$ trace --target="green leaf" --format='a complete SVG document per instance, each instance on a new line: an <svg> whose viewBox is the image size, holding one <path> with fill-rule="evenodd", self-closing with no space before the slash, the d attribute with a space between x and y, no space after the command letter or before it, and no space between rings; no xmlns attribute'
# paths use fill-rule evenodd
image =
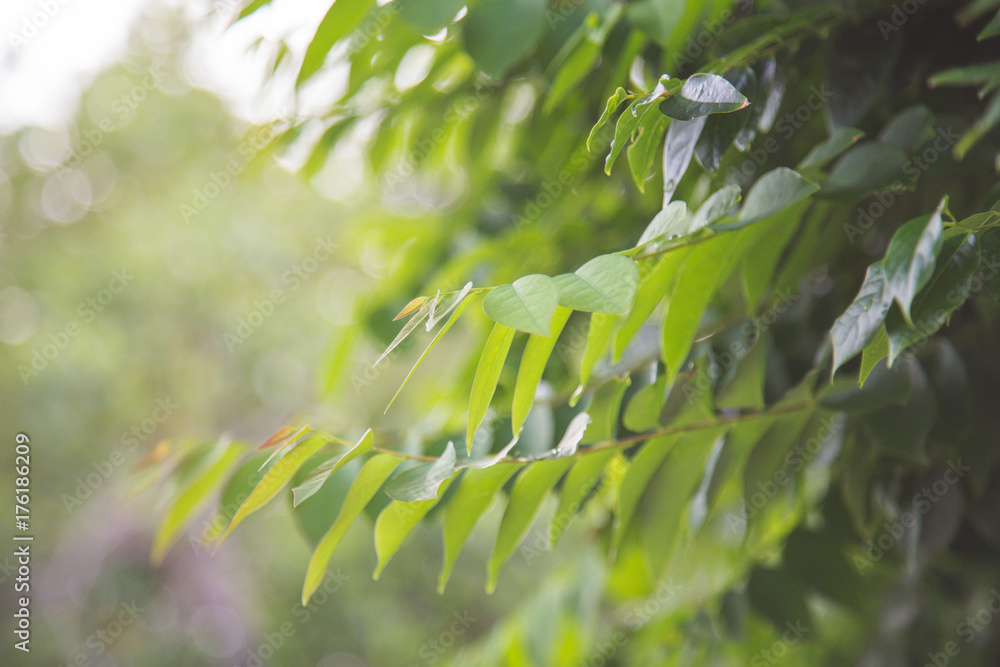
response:
<svg viewBox="0 0 1000 667"><path fill-rule="evenodd" d="M621 113L616 124L615 132L605 164L605 173L610 175L613 165L621 152L629 141L633 133L645 115L653 108L649 106L641 108L637 107L644 99L636 99Z"/></svg>
<svg viewBox="0 0 1000 667"><path fill-rule="evenodd" d="M878 140L886 144L893 145L907 152L914 151L927 140L934 137L933 125L935 118L933 113L926 107L922 105L914 105L897 114L885 127L879 134Z"/></svg>
<svg viewBox="0 0 1000 667"><path fill-rule="evenodd" d="M484 72L495 79L501 79L511 67L527 56L543 36L547 26L545 15L548 3L543 0L484 0L470 5L467 16L463 20L463 34L466 50Z"/></svg>
<svg viewBox="0 0 1000 667"><path fill-rule="evenodd" d="M494 393L515 332L514 329L496 323L490 333L479 361L471 392L468 421L467 442L467 452L471 454L472 443L476 432L486 413Z"/></svg>
<svg viewBox="0 0 1000 667"><path fill-rule="evenodd" d="M981 234L979 238L980 244L980 277L986 289L995 301L1000 302L1000 228L992 228Z"/></svg>
<svg viewBox="0 0 1000 667"><path fill-rule="evenodd" d="M511 414L513 435L518 435L533 404L539 382L559 336L573 310L559 306L552 317L550 336L538 336L533 334L529 338L522 356L513 396Z"/></svg>
<svg viewBox="0 0 1000 667"><path fill-rule="evenodd" d="M865 133L860 130L849 127L842 127L835 130L827 139L813 147L803 160L797 165L796 169L801 172L811 169L819 169L851 147L864 137Z"/></svg>
<svg viewBox="0 0 1000 667"><path fill-rule="evenodd" d="M327 54L336 42L350 34L367 14L376 6L375 0L336 0L332 4L319 25L313 38L307 47L303 62L297 77L296 84L298 87L320 69L326 58Z"/></svg>
<svg viewBox="0 0 1000 667"><path fill-rule="evenodd" d="M424 35L433 35L452 23L457 14L465 4L465 0L394 0L398 8L400 18L414 26Z"/></svg>
<svg viewBox="0 0 1000 667"><path fill-rule="evenodd" d="M765 336L759 336L739 361L732 379L718 390L715 402L718 407L750 409L762 409L765 403L764 394L764 384L767 356L767 340Z"/></svg>
<svg viewBox="0 0 1000 667"><path fill-rule="evenodd" d="M685 121L710 114L731 112L745 107L750 103L732 84L723 77L713 74L700 73L693 75L686 80L677 94L669 97L660 104L660 111L669 118Z"/></svg>
<svg viewBox="0 0 1000 667"><path fill-rule="evenodd" d="M830 409L861 414L872 412L891 404L904 405L910 395L911 379L908 371L901 371L898 365L891 369L883 363L884 359L875 365L863 388L858 387L853 380L840 380L822 389L817 396L818 401L822 406Z"/></svg>
<svg viewBox="0 0 1000 667"><path fill-rule="evenodd" d="M444 544L444 559L438 585L438 592L443 594L455 562L462 548L479 518L491 505L496 494L507 481L520 467L516 464L499 463L490 467L478 469L468 469L460 480L458 489L448 504L445 511L443 536Z"/></svg>
<svg viewBox="0 0 1000 667"><path fill-rule="evenodd" d="M616 360L620 359L627 345L653 312L666 293L670 293L682 270L692 248L687 248L640 262L640 272L638 285L632 308L628 315L617 331L614 342L613 357Z"/></svg>
<svg viewBox="0 0 1000 667"><path fill-rule="evenodd" d="M664 405L667 391L667 379L666 375L661 375L652 383L640 389L630 398L623 417L623 423L628 430L635 432L642 432L654 429L661 425L659 418Z"/></svg>
<svg viewBox="0 0 1000 667"><path fill-rule="evenodd" d="M991 98L982 116L981 115L955 145L954 151L955 157L962 160L970 148L994 128L1000 121L1000 93L996 93Z"/></svg>
<svg viewBox="0 0 1000 667"><path fill-rule="evenodd" d="M310 560L304 583L301 604L305 606L322 581L332 554L352 523L378 491L386 480L400 463L399 459L389 455L381 454L373 457L365 463L344 500L336 520L319 543Z"/></svg>
<svg viewBox="0 0 1000 667"><path fill-rule="evenodd" d="M250 494L237 510L225 532L219 540L219 546L233 530L248 516L259 509L276 496L284 486L307 459L329 442L325 437L313 436L299 442L267 471Z"/></svg>
<svg viewBox="0 0 1000 667"><path fill-rule="evenodd" d="M668 124L669 120L661 114L645 114L639 126L639 133L635 140L628 149L627 156L632 176L640 192L644 192L645 183L650 175L650 169Z"/></svg>
<svg viewBox="0 0 1000 667"><path fill-rule="evenodd" d="M440 500L451 483L452 479L445 479L438 488L436 496L428 499L414 502L402 502L396 499L386 506L379 515L375 523L374 540L378 562L372 578L378 580L385 567L402 545L408 535Z"/></svg>
<svg viewBox="0 0 1000 667"><path fill-rule="evenodd" d="M581 363L580 378L581 388L585 386L590 379L594 366L607 352L610 341L616 327L621 321L622 317L599 313L593 313L590 320L586 345Z"/></svg>
<svg viewBox="0 0 1000 667"><path fill-rule="evenodd" d="M608 380L596 389L586 410L593 420L582 443L587 444L597 442L606 442L614 439L619 418L622 401L625 392L631 384L631 378L628 374Z"/></svg>
<svg viewBox="0 0 1000 667"><path fill-rule="evenodd" d="M830 333L833 349L833 365L831 377L843 363L862 351L871 340L881 326L892 303L892 295L887 284L881 260L869 267L858 294L848 308L835 322Z"/></svg>
<svg viewBox="0 0 1000 667"><path fill-rule="evenodd" d="M618 87L615 92L608 100L605 109L597 122L591 130L588 136L586 144L588 151L593 152L593 142L595 137L600 130L610 119L613 114L618 108L622 102L634 98L624 88Z"/></svg>
<svg viewBox="0 0 1000 667"><path fill-rule="evenodd" d="M794 170L784 167L779 167L761 176L751 187L747 194L742 208L736 221L716 223L711 228L717 230L731 230L745 227L770 217L790 207L819 190L818 185L804 178Z"/></svg>
<svg viewBox="0 0 1000 667"><path fill-rule="evenodd" d="M576 86L590 74L599 60L603 45L588 38L579 42L558 70L547 93L543 108L543 114L550 114Z"/></svg>
<svg viewBox="0 0 1000 667"><path fill-rule="evenodd" d="M708 226L725 215L741 200L741 188L737 185L731 184L723 187L712 194L705 200L688 223L681 231L682 235L690 235Z"/></svg>
<svg viewBox="0 0 1000 667"><path fill-rule="evenodd" d="M971 293L971 280L979 264L979 253L973 234L955 229L949 229L937 258L934 272L927 284L914 299L912 310L913 326L907 326L897 312L891 313L885 322L889 340L889 360L890 366L904 349L932 335L949 321L952 313L963 304Z"/></svg>
<svg viewBox="0 0 1000 667"><path fill-rule="evenodd" d="M822 188L822 195L851 199L882 189L901 177L907 158L904 151L893 145L877 141L873 141L857 145L848 150L835 164Z"/></svg>
<svg viewBox="0 0 1000 667"><path fill-rule="evenodd" d="M680 200L668 204L664 209L657 213L641 235L635 247L640 248L649 244L654 248L659 239L668 235L680 235L680 230L685 228L684 221L688 213L686 204Z"/></svg>
<svg viewBox="0 0 1000 667"><path fill-rule="evenodd" d="M1000 12L998 12L988 24L982 30L977 37L978 42L986 39L1000 35Z"/></svg>
<svg viewBox="0 0 1000 667"><path fill-rule="evenodd" d="M239 13L237 19L241 19L254 13L264 6L270 4L271 0L253 0L243 8Z"/></svg>
<svg viewBox="0 0 1000 667"><path fill-rule="evenodd" d="M861 367L859 375L859 386L863 387L868 377L879 361L888 357L889 351L888 338L885 326L880 325L873 338L865 347L862 353L862 358Z"/></svg>
<svg viewBox="0 0 1000 667"><path fill-rule="evenodd" d="M647 560L654 578L658 580L672 559L687 519L690 502L702 479L710 452L722 436L719 429L713 428L686 435L670 450L652 480L643 503L646 510L641 523L641 534Z"/></svg>
<svg viewBox="0 0 1000 667"><path fill-rule="evenodd" d="M641 498L647 486L663 460L678 441L678 437L674 435L667 435L653 438L645 443L632 461L622 480L618 497L616 501L614 531L612 538L612 554L617 553Z"/></svg>
<svg viewBox="0 0 1000 667"><path fill-rule="evenodd" d="M200 512L212 498L212 495L225 480L243 452L242 448L236 445L230 445L220 441L215 447L214 451L181 491L171 505L169 511L161 522L154 538L151 553L151 560L154 565L159 565L166 554L183 532L197 517Z"/></svg>
<svg viewBox="0 0 1000 667"><path fill-rule="evenodd" d="M682 178L687 170L706 121L705 117L700 117L690 121L673 121L669 126L664 146L663 165L663 182L664 192L663 205L665 209Z"/></svg>
<svg viewBox="0 0 1000 667"><path fill-rule="evenodd" d="M487 589L490 593L494 590L500 570L513 553L530 528L547 494L563 475L573 461L570 457L552 460L539 461L529 465L516 480L511 491L510 500L503 517L489 563L489 577Z"/></svg>
<svg viewBox="0 0 1000 667"><path fill-rule="evenodd" d="M947 202L945 197L931 216L918 218L907 223L897 230L890 241L884 259L884 268L887 284L907 323L912 326L910 310L914 296L925 286L934 273L935 259L941 248L943 231L941 213Z"/></svg>
<svg viewBox="0 0 1000 667"><path fill-rule="evenodd" d="M316 467L306 480L292 489L293 497L293 507L297 507L302 502L319 491L328 478L358 456L373 450L373 440L371 429L368 429L354 446L339 456L334 456L324 463Z"/></svg>
<svg viewBox="0 0 1000 667"><path fill-rule="evenodd" d="M964 66L939 72L928 79L928 85L932 88L942 86L968 86L988 84L1000 78L1000 61L991 62Z"/></svg>
<svg viewBox="0 0 1000 667"><path fill-rule="evenodd" d="M616 315L623 315L628 313L631 307L638 281L638 270L635 260L619 254L608 254L591 259L574 273L558 275L554 279L559 291L559 305L563 307L586 312L598 312Z"/></svg>
<svg viewBox="0 0 1000 667"><path fill-rule="evenodd" d="M386 486L385 493L396 501L409 502L425 501L437 497L440 485L454 475L456 459L454 444L449 442L441 456L437 460L419 464L402 472L393 478Z"/></svg>
<svg viewBox="0 0 1000 667"><path fill-rule="evenodd" d="M552 278L539 274L534 274L520 278L513 283L499 286L489 292L483 301L483 309L487 316L503 326L544 336L549 336L552 316L559 302L559 290Z"/></svg>
<svg viewBox="0 0 1000 667"><path fill-rule="evenodd" d="M433 300L426 300L421 303L419 309L403 327L392 342L377 360L373 363L373 367L377 366L385 358L429 316Z"/></svg>
<svg viewBox="0 0 1000 667"><path fill-rule="evenodd" d="M552 521L550 532L550 542L553 547L557 544L564 531L590 492L596 485L600 479L606 465L616 453L614 449L609 448L579 456L567 475L559 493L559 504Z"/></svg>

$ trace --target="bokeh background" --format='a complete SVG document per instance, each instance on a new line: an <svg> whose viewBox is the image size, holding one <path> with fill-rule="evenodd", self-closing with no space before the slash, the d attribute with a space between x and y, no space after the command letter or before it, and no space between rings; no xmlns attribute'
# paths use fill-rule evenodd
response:
<svg viewBox="0 0 1000 667"><path fill-rule="evenodd" d="M386 205L365 176L365 159L347 144L338 159L299 175L302 159L292 148L269 141L293 111L282 79L260 86L276 60L272 42L276 34L293 48L306 42L326 7L321 3L280 3L224 33L237 9L226 3L88 0L6 3L0 11L0 303L0 422L4 507L11 508L15 433L31 437L32 637L30 657L12 648L12 547L0 551L1 665L305 665L338 666L430 664L489 630L497 609L513 607L535 576L510 575L499 593L485 595L483 565L499 516L489 515L460 559L447 594L435 594L441 538L425 528L375 585L370 528L354 527L339 550L327 585L306 610L297 603L310 550L285 502L273 502L214 555L183 539L158 568L148 558L158 510L171 490L135 468L161 440L233 438L257 444L284 424L307 420L353 438L370 425L394 427L382 411L414 351L408 347L373 374L372 363L396 330L377 301L401 286L436 223ZM383 324L383 339L356 325L360 314L376 311ZM425 384L424 391L449 391L455 376L445 372ZM320 81L298 104L321 103L331 83ZM331 363L346 369L338 388L322 382ZM444 370L462 344L459 335L436 366ZM358 338L348 359L336 357L344 338ZM557 564L547 555L533 564L547 570ZM0 531L9 545L13 520Z"/></svg>

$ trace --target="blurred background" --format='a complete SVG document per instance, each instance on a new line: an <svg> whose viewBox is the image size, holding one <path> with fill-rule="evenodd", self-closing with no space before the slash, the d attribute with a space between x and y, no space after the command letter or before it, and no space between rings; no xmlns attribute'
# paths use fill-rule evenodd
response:
<svg viewBox="0 0 1000 667"><path fill-rule="evenodd" d="M300 167L293 148L274 158L273 133L293 112L281 80L260 85L275 64L273 54L259 45L278 36L291 48L307 43L327 5L283 2L223 33L238 9L225 2L86 0L5 2L0 13L0 315L0 429L4 446L3 489L8 508L16 432L31 438L32 636L30 656L12 648L12 547L0 555L4 638L0 665L305 665L338 666L432 664L457 644L451 635L432 647L427 642L452 630L467 642L489 630L495 610L512 605L528 585L512 574L503 590L488 598L482 590L486 540L468 546L445 596L435 594L441 538L422 528L411 551L434 559L399 556L376 586L370 529L355 527L339 550L328 582L306 610L297 603L310 550L285 502L273 502L213 556L184 539L156 569L149 558L157 507L170 491L159 486L134 494L134 468L162 439L227 436L256 444L287 423L307 418L345 437L358 437L370 424L392 425L381 413L405 366L405 359L370 370L388 340L368 339L355 322L393 287L433 224L374 207L362 157L349 147L307 179L289 171ZM345 337L357 339L339 388L324 385L321 379ZM334 84L319 77L312 94L319 104ZM396 333L387 311L378 313L388 339ZM13 525L5 520L2 534L9 545Z"/></svg>

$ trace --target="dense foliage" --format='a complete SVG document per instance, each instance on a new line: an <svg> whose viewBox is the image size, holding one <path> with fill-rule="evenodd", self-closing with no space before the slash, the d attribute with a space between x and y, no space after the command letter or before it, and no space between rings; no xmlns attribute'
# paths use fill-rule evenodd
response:
<svg viewBox="0 0 1000 667"><path fill-rule="evenodd" d="M301 168L306 175L363 153L377 247L386 278L360 305L359 323L337 330L317 372L329 403L356 392L379 409L357 433L290 424L250 455L244 443L186 441L157 451L175 489L152 554L158 561L217 496L217 521L191 539L210 549L283 491L314 550L304 578L303 603L317 590L344 534L361 514L372 518L379 575L421 521L442 524L441 591L479 518L500 498L505 507L487 566L487 587L503 586L504 570L532 568L574 523L589 529L589 546L567 571L539 574L538 592L466 652L490 664L845 664L989 663L1000 657L996 615L1000 598L1000 432L997 331L1000 293L1000 97L999 2L799 3L682 1L410 0L336 0L299 63L273 43L276 76L291 69L301 90L334 86L341 95L324 113L294 116L274 148L312 152ZM361 373L352 368L376 344L385 352ZM267 6L256 0L241 15Z"/></svg>

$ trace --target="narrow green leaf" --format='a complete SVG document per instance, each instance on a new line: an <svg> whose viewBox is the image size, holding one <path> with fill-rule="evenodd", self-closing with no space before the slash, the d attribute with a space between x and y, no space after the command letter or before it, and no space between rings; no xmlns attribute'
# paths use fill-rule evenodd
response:
<svg viewBox="0 0 1000 667"><path fill-rule="evenodd" d="M861 367L859 375L859 386L863 387L866 380L878 362L888 357L889 352L888 337L884 325L879 327L871 341L863 348Z"/></svg>
<svg viewBox="0 0 1000 667"><path fill-rule="evenodd" d="M620 377L615 377L602 384L595 392L585 411L592 417L592 422L583 441L586 444L598 442L606 442L614 439L621 409L622 400L625 392L631 384L631 377L627 374Z"/></svg>
<svg viewBox="0 0 1000 667"><path fill-rule="evenodd" d="M680 230L683 235L690 235L708 226L724 216L741 200L741 188L737 185L731 184L723 187L712 194L705 200L685 227Z"/></svg>
<svg viewBox="0 0 1000 667"><path fill-rule="evenodd" d="M250 494L237 510L225 532L219 540L219 546L236 527L248 516L259 509L276 496L303 463L312 455L329 442L325 437L315 436L301 441L271 467L261 479Z"/></svg>
<svg viewBox="0 0 1000 667"><path fill-rule="evenodd" d="M612 554L616 553L628 528L639 502L643 495L647 486L663 460L678 441L678 435L666 435L653 438L646 442L631 462L622 480L615 508L614 532L612 538Z"/></svg>
<svg viewBox="0 0 1000 667"><path fill-rule="evenodd" d="M936 254L941 250L943 230L941 212L948 202L946 196L931 216L918 218L907 223L897 230L890 241L884 259L884 269L887 284L907 323L912 326L911 307L914 296L927 284L934 272Z"/></svg>
<svg viewBox="0 0 1000 667"><path fill-rule="evenodd" d="M489 563L489 577L487 589L490 593L494 590L501 567L510 557L529 529L537 514L546 495L559 480L573 461L570 457L552 460L538 461L529 465L515 482L511 491L510 500L503 517Z"/></svg>
<svg viewBox="0 0 1000 667"><path fill-rule="evenodd" d="M301 603L305 606L322 581L332 554L352 523L378 491L381 486L399 464L400 460L390 455L381 454L373 457L364 464L342 504L341 509L335 521L318 545L311 558L308 566L304 584Z"/></svg>
<svg viewBox="0 0 1000 667"><path fill-rule="evenodd" d="M519 434L534 401L537 388L549 359L560 334L572 312L569 308L559 306L552 318L550 336L538 336L533 334L529 338L522 356L513 396L511 415L514 436Z"/></svg>
<svg viewBox="0 0 1000 667"><path fill-rule="evenodd" d="M618 87L615 92L608 100L604 110L601 116L589 133L586 144L588 151L593 152L593 142L596 135L600 130L610 119L613 113L616 111L623 101L632 99L632 96L626 92L624 88Z"/></svg>
<svg viewBox="0 0 1000 667"><path fill-rule="evenodd" d="M449 442L441 456L437 460L417 465L402 472L391 480L386 486L385 492L395 500L403 502L413 502L429 500L437 496L439 486L446 480L451 478L455 470L456 456L453 442Z"/></svg>
<svg viewBox="0 0 1000 667"><path fill-rule="evenodd" d="M649 245L651 249L655 248L659 239L667 237L680 236L681 230L686 228L685 221L688 215L687 205L682 201L675 201L668 204L659 212L654 217L643 232L636 244L636 249Z"/></svg>
<svg viewBox="0 0 1000 667"><path fill-rule="evenodd" d="M589 493L599 481L606 465L616 453L614 449L608 448L579 456L567 475L560 491L558 507L552 521L550 532L550 542L553 547L557 544L561 536Z"/></svg>
<svg viewBox="0 0 1000 667"><path fill-rule="evenodd" d="M646 114L639 126L639 134L627 150L627 157L633 179L641 192L644 192L645 184L650 175L650 169L665 132L670 121L661 114Z"/></svg>
<svg viewBox="0 0 1000 667"><path fill-rule="evenodd" d="M154 565L159 565L166 554L183 532L197 517L199 513L211 499L213 494L224 481L237 462L243 451L241 447L220 442L216 445L217 450L183 489L174 501L158 528L152 545L151 560Z"/></svg>
<svg viewBox="0 0 1000 667"><path fill-rule="evenodd" d="M544 336L549 336L552 316L559 302L559 290L552 278L539 274L521 277L512 284L502 285L491 290L484 299L483 308L487 316L503 326Z"/></svg>
<svg viewBox="0 0 1000 667"><path fill-rule="evenodd" d="M305 481L292 489L293 497L293 507L296 507L319 490L329 477L359 455L369 452L373 447L373 439L371 429L368 429L354 446L340 455L332 458L315 468Z"/></svg>
<svg viewBox="0 0 1000 667"><path fill-rule="evenodd" d="M638 285L632 308L628 315L616 333L613 349L613 359L618 360L631 340L653 312L665 295L671 293L693 248L685 248L641 262Z"/></svg>
<svg viewBox="0 0 1000 667"><path fill-rule="evenodd" d="M559 290L559 304L563 307L586 312L600 312L615 315L623 315L628 313L631 307L638 281L638 269L635 261L628 257L618 254L607 254L595 258L589 261L572 274L562 274L553 279Z"/></svg>
<svg viewBox="0 0 1000 667"><path fill-rule="evenodd" d="M906 152L896 146L878 141L870 141L853 146L842 155L834 165L822 187L822 195L852 199L882 189L901 177L907 160Z"/></svg>
<svg viewBox="0 0 1000 667"><path fill-rule="evenodd" d="M500 324L495 324L488 338L479 361L471 392L468 422L467 441L467 452L471 454L472 443L476 432L484 417L491 401L513 338L515 330Z"/></svg>
<svg viewBox="0 0 1000 667"><path fill-rule="evenodd" d="M443 538L444 542L444 559L438 585L438 592L443 593L455 562L462 548L479 518L491 505L496 494L512 475L519 469L519 465L501 463L490 467L478 469L468 469L459 481L459 487L445 509Z"/></svg>
<svg viewBox="0 0 1000 667"><path fill-rule="evenodd" d="M610 341L616 327L621 321L621 317L602 313L593 313L590 320L586 345L581 365L580 378L581 389L588 383L595 365L607 352Z"/></svg>

